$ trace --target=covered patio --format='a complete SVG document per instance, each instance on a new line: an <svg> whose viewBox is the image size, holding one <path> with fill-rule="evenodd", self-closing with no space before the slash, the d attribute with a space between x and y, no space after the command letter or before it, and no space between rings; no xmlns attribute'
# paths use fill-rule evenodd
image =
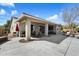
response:
<svg viewBox="0 0 79 59"><path fill-rule="evenodd" d="M55 24L52 23L45 20L42 20L36 17L25 14L22 14L19 18L18 23L19 21L19 36L22 37L22 36L27 38L25 39L28 40L32 37L30 36L35 36L36 37L41 35L42 36L48 36L49 29L50 30L55 30L56 27ZM24 35L23 36L23 34L24 34Z"/></svg>

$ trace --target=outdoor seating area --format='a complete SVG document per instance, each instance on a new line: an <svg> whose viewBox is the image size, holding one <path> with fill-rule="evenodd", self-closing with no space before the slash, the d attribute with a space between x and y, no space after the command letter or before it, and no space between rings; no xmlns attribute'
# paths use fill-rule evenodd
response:
<svg viewBox="0 0 79 59"><path fill-rule="evenodd" d="M74 28L72 29L64 29L61 31L63 35L70 37L68 36L73 37L79 38L79 29Z"/></svg>

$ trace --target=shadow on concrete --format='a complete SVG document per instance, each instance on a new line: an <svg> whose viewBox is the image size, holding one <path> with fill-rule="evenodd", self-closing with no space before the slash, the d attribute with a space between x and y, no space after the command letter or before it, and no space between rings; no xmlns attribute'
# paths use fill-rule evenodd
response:
<svg viewBox="0 0 79 59"><path fill-rule="evenodd" d="M46 37L42 37L37 40L35 39L30 40L32 41L48 41L53 43L60 44L66 37L66 36L61 34L58 34L54 35L50 35Z"/></svg>
<svg viewBox="0 0 79 59"><path fill-rule="evenodd" d="M0 41L0 45L1 45L9 41L10 40L6 40L4 41Z"/></svg>

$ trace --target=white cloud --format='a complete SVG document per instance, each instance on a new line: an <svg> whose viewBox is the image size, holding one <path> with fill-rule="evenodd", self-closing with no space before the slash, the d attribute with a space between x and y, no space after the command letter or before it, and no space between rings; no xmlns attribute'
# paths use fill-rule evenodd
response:
<svg viewBox="0 0 79 59"><path fill-rule="evenodd" d="M16 6L12 3L0 3L0 5L10 7L14 7Z"/></svg>
<svg viewBox="0 0 79 59"><path fill-rule="evenodd" d="M57 14L52 16L51 16L46 19L48 20L52 20L50 21L58 19L58 15Z"/></svg>
<svg viewBox="0 0 79 59"><path fill-rule="evenodd" d="M63 23L62 17L62 13L58 13L60 14L56 14L47 18L46 20L56 23L60 24Z"/></svg>
<svg viewBox="0 0 79 59"><path fill-rule="evenodd" d="M6 14L6 11L3 9L0 10L0 15L2 15Z"/></svg>
<svg viewBox="0 0 79 59"><path fill-rule="evenodd" d="M17 14L17 10L12 10L11 15L13 15Z"/></svg>
<svg viewBox="0 0 79 59"><path fill-rule="evenodd" d="M39 17L39 15L34 15L37 17Z"/></svg>

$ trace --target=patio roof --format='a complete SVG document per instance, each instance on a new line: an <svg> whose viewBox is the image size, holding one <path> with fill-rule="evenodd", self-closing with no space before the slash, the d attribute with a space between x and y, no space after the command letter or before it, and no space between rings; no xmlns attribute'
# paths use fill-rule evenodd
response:
<svg viewBox="0 0 79 59"><path fill-rule="evenodd" d="M55 23L48 21L39 17L38 17L31 15L30 15L26 13L22 13L18 19L18 23L19 22L23 20L22 18L24 17L31 18L35 20L45 22L49 24L54 25L52 24L57 25Z"/></svg>

